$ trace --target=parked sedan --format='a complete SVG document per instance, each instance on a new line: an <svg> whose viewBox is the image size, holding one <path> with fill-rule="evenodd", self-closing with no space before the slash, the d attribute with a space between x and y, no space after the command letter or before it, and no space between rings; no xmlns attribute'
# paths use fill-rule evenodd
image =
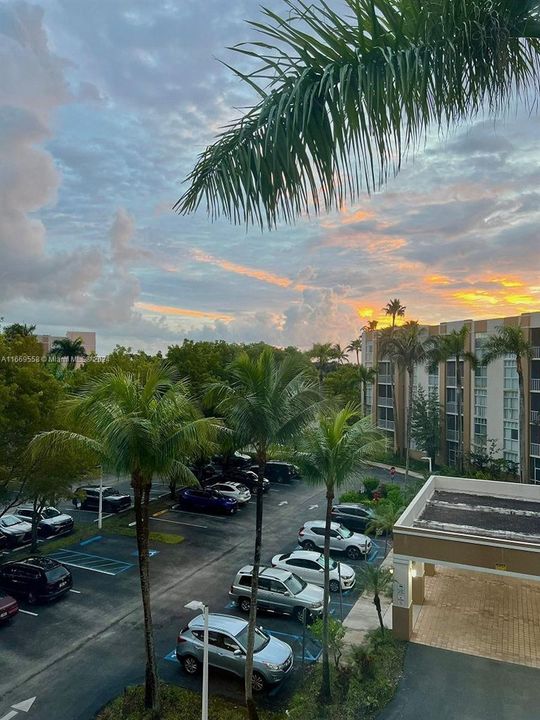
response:
<svg viewBox="0 0 540 720"><path fill-rule="evenodd" d="M44 556L27 557L22 560L4 563L0 567L0 588L18 597L24 597L31 603L55 599L69 591L72 586L72 576L70 571L64 566L52 558Z"/></svg>
<svg viewBox="0 0 540 720"><path fill-rule="evenodd" d="M231 481L238 482L244 485L253 493L257 493L258 483L258 476L254 471L238 468L232 468L225 471L221 474L212 478L209 482L213 483L222 481L229 482ZM267 478L263 478L263 492L266 493L270 490L270 483Z"/></svg>
<svg viewBox="0 0 540 720"><path fill-rule="evenodd" d="M207 490L213 490L226 497L233 498L241 505L245 504L251 500L251 493L247 487L243 484L230 481L232 482L219 482L206 487Z"/></svg>
<svg viewBox="0 0 540 720"><path fill-rule="evenodd" d="M238 503L235 499L227 497L213 490L207 489L183 488L178 492L179 506L181 510L190 510L196 512L215 512L227 514L234 514L238 509Z"/></svg>
<svg viewBox="0 0 540 720"><path fill-rule="evenodd" d="M354 503L341 503L332 507L332 520L341 524L353 532L365 533L367 527L374 517L374 513L372 509L363 505Z"/></svg>
<svg viewBox="0 0 540 720"><path fill-rule="evenodd" d="M241 678L245 675L248 623L243 619L228 615L210 613L208 617L209 634L208 661L210 666L231 672ZM268 686L275 685L283 680L293 667L293 651L288 644L269 635L260 628L256 628L253 661L253 672L252 687L255 692L260 692ZM204 623L203 614L192 620L177 636L176 656L187 674L196 675L202 667L204 647Z"/></svg>
<svg viewBox="0 0 540 720"><path fill-rule="evenodd" d="M324 556L319 552L302 550L277 555L272 558L272 566L278 568L292 572L305 581L322 587L324 583ZM352 589L356 581L355 572L351 567L343 563L338 563L331 557L329 563L329 588L331 592L339 592L341 579L341 590L346 591Z"/></svg>
<svg viewBox="0 0 540 720"><path fill-rule="evenodd" d="M0 516L0 532L5 536L8 547L15 547L31 540L32 528L31 524L24 520L12 514Z"/></svg>
<svg viewBox="0 0 540 720"><path fill-rule="evenodd" d="M74 522L71 516L60 511L53 507L44 507L42 510L37 512L38 526L38 533L43 537L48 537L67 533L72 531L74 526ZM33 505L25 505L18 508L16 512L17 517L31 523L34 513Z"/></svg>
<svg viewBox="0 0 540 720"><path fill-rule="evenodd" d="M279 461L268 461L265 466L265 475L270 482L276 482L278 483L289 482L300 477L298 468L294 465L290 463ZM258 469L258 465L252 465L251 470L257 473Z"/></svg>
<svg viewBox="0 0 540 720"><path fill-rule="evenodd" d="M332 522L330 532L330 550L344 552L349 559L354 560L358 560L363 556L367 556L371 550L372 544L370 538L362 534L354 533L338 523ZM304 550L315 550L318 546L321 550L324 546L325 524L324 520L318 521L310 521L305 523L298 533L298 542Z"/></svg>
<svg viewBox="0 0 540 720"><path fill-rule="evenodd" d="M0 592L0 623L4 623L13 617L17 613L19 609L17 601L15 599L1 591Z"/></svg>

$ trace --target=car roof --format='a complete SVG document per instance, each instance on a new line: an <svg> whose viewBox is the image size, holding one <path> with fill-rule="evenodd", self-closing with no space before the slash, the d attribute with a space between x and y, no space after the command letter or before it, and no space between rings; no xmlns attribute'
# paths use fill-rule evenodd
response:
<svg viewBox="0 0 540 720"><path fill-rule="evenodd" d="M321 557L321 553L316 551L296 550L289 553L284 554L280 555L285 559L293 558L311 560L315 561Z"/></svg>
<svg viewBox="0 0 540 720"><path fill-rule="evenodd" d="M244 629L248 624L245 619L230 615L215 613L209 613L208 620L209 629L227 632L234 636L235 636ZM204 616L200 614L189 622L188 627L191 629L204 629Z"/></svg>
<svg viewBox="0 0 540 720"><path fill-rule="evenodd" d="M324 528L326 524L326 520L314 520L310 521L306 521L303 526L309 528L316 527L322 527ZM342 524L335 522L331 522L330 526L332 530L337 530Z"/></svg>
<svg viewBox="0 0 540 720"><path fill-rule="evenodd" d="M268 567L261 567L260 571L259 576L270 577L274 579L278 579L283 581L288 579L292 573L289 571L278 568ZM253 569L253 565L247 565L239 570L239 574L251 574Z"/></svg>
<svg viewBox="0 0 540 720"><path fill-rule="evenodd" d="M0 520L2 520L6 518L14 518L19 521L20 521L19 518L17 518L16 514L12 513L6 513L0 517Z"/></svg>
<svg viewBox="0 0 540 720"><path fill-rule="evenodd" d="M45 570L53 569L61 565L60 563L54 559L46 556L31 556L17 561L15 560L13 564L23 565L35 567Z"/></svg>
<svg viewBox="0 0 540 720"><path fill-rule="evenodd" d="M371 510L371 508L360 503L349 503L345 502L334 505L334 507L353 508L361 509L366 510Z"/></svg>

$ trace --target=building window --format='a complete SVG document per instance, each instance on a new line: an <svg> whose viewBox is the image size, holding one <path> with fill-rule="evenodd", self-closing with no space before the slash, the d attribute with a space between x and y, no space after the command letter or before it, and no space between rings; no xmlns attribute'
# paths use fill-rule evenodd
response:
<svg viewBox="0 0 540 720"><path fill-rule="evenodd" d="M518 390L518 378L516 366L516 362L515 357L507 354L504 358L504 390Z"/></svg>
<svg viewBox="0 0 540 720"><path fill-rule="evenodd" d="M505 421L503 431L503 452L518 453L519 449L519 436L518 423L516 422Z"/></svg>
<svg viewBox="0 0 540 720"><path fill-rule="evenodd" d="M519 400L518 393L514 391L510 391L504 390L504 420L518 421L519 417Z"/></svg>

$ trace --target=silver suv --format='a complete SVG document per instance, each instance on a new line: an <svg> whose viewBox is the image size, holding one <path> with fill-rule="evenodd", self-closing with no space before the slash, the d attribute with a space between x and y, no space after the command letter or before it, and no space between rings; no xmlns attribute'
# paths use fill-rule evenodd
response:
<svg viewBox="0 0 540 720"><path fill-rule="evenodd" d="M231 672L240 677L244 677L247 641L248 623L243 619L228 615L210 613L209 618L209 665L224 670ZM268 635L260 628L256 628L255 635L254 666L252 686L254 691L260 692L267 686L280 683L293 668L293 652L290 646L282 641ZM177 635L176 656L187 674L193 675L199 672L203 661L204 637L204 624L203 615L198 615Z"/></svg>
<svg viewBox="0 0 540 720"><path fill-rule="evenodd" d="M359 560L362 556L366 557L370 553L372 546L370 538L365 535L353 532L337 522L331 522L330 533L330 551L343 551L350 560ZM310 521L305 523L298 533L298 543L305 550L312 551L318 548L324 548L325 520L319 521Z"/></svg>
<svg viewBox="0 0 540 720"><path fill-rule="evenodd" d="M323 592L322 588L307 583L296 575L289 571L277 568L261 568L259 579L259 584L257 604L258 608L291 615L302 623L307 612L306 620L322 615L323 605ZM232 585L229 594L243 612L249 612L251 601L252 565L244 567L238 572Z"/></svg>

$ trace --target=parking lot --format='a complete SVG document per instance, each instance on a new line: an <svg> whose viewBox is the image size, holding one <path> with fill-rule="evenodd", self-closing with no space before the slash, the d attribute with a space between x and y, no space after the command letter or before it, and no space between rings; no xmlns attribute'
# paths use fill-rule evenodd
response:
<svg viewBox="0 0 540 720"><path fill-rule="evenodd" d="M144 651L135 540L127 537L98 535L94 538L55 552L53 556L68 566L74 577L73 589L59 601L48 605L21 605L22 612L8 626L1 628L3 650L0 659L0 717L15 703L35 695L37 699L32 710L32 718L54 718L58 720L90 720L98 709L126 685L142 681L144 670ZM194 616L183 606L192 599L207 601L212 611L242 615L228 597L229 587L238 569L251 561L255 512L254 499L231 518L174 511L159 512L152 520L151 530L182 535L185 541L178 545L159 544L152 548L151 568L153 593L153 614L160 675L165 680L197 688L201 679L186 677L172 655L177 633ZM304 520L323 518L324 494L320 489L298 483L273 486L265 498L265 518L263 540L263 561L268 563L274 554L295 549L298 530ZM265 702L280 705L294 687L301 673L302 665L314 662L320 654L320 647L307 630L304 642L302 624L285 617L261 612L260 623L267 631L290 644L295 654L295 668L291 678L270 693ZM241 699L243 690L242 681L228 675L212 672L210 676L211 691ZM347 614L361 590L358 586L344 596L340 607L339 596L333 596L331 610L334 615ZM375 544L368 562L377 562L382 550ZM349 563L359 569L363 562Z"/></svg>

